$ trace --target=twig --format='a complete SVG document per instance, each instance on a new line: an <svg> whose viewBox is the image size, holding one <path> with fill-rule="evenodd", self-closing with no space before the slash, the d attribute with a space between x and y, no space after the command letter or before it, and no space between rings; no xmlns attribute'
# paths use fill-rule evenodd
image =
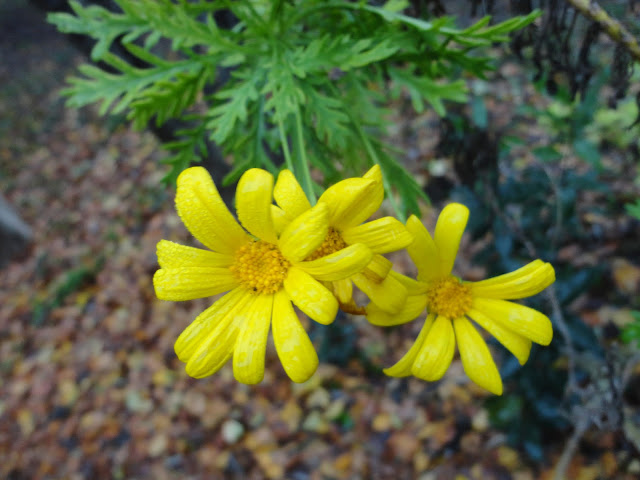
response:
<svg viewBox="0 0 640 480"><path fill-rule="evenodd" d="M565 447L555 469L554 476L554 480L566 480L566 473L569 466L570 462L574 455L580 440L590 426L591 420L588 416L584 415L578 419L573 433Z"/></svg>
<svg viewBox="0 0 640 480"><path fill-rule="evenodd" d="M637 61L640 61L640 46L634 36L617 20L609 16L607 12L599 6L595 0L565 0L584 15L600 25L604 32L614 41L624 46Z"/></svg>

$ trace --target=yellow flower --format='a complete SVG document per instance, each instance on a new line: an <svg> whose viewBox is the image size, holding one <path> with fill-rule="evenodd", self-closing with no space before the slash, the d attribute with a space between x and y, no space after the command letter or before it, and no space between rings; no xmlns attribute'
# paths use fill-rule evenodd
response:
<svg viewBox="0 0 640 480"><path fill-rule="evenodd" d="M394 272L389 273L405 284L409 291L407 302L400 313L391 315L373 306L369 308L367 318L371 323L382 326L398 325L417 318L426 307L428 314L418 337L411 349L393 366L384 370L387 375L399 377L412 375L431 382L442 378L452 361L457 343L465 372L475 383L497 395L502 394L502 380L485 342L474 326L472 320L490 333L518 359L521 365L527 361L532 342L547 346L551 341L553 333L551 323L547 316L533 309L507 300L519 299L535 295L555 281L554 268L549 264L538 259L513 272L478 282L465 282L451 274L460 241L470 213L463 204L450 204L444 208L438 220L433 239L419 219L412 215L407 222L407 227L416 239L407 249L418 269L417 282Z"/></svg>
<svg viewBox="0 0 640 480"><path fill-rule="evenodd" d="M180 360L186 363L186 371L190 376L199 378L214 374L232 357L234 378L243 383L252 384L260 382L264 374L265 351L269 329L272 322L275 347L286 372L293 381L305 382L316 370L318 362L317 355L293 308L292 303L318 323L329 324L334 320L338 307L335 297L320 281L340 281L359 271L370 262L372 253L365 245L357 244L325 257L310 261L305 259L319 247L327 236L329 209L323 202L299 214L280 232L276 232L271 216L273 177L268 172L258 169L248 170L239 181L236 192L236 208L240 226L226 207L207 171L199 166L183 171L177 182L176 205L178 212L187 229L211 251L181 245L163 240L156 246L160 267L153 279L156 293L159 299L179 301L205 297L228 292L200 315L181 334L175 344L175 350Z"/></svg>
<svg viewBox="0 0 640 480"><path fill-rule="evenodd" d="M353 283L365 293L375 305L384 311L391 313L399 311L403 306L407 296L406 289L398 279L388 276L392 263L381 255L404 248L412 242L413 237L402 223L390 216L363 223L379 209L384 197L384 192L380 168L376 165L361 178L350 178L339 182L327 189L318 201L327 205L329 210L328 217L329 229L324 241L308 258L309 260L325 258L347 247L357 245L365 245L374 255L371 261L363 271L355 273L348 278L324 282L332 290L339 301L342 309L351 313L364 314L364 309L356 305L353 299ZM274 197L278 206L273 206L273 215L277 230L285 229L288 223L311 208L310 204L300 185L290 171L284 170L279 174L274 191Z"/></svg>

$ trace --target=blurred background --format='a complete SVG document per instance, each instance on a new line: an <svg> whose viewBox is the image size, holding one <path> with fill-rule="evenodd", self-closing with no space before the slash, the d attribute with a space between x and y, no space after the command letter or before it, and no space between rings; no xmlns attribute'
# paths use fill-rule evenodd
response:
<svg viewBox="0 0 640 480"><path fill-rule="evenodd" d="M514 35L510 45L493 49L496 71L486 80L469 79L470 102L451 106L443 119L432 112L414 114L408 97L389 103L395 125L388 137L405 152L404 162L433 201L421 214L431 230L440 208L451 200L465 203L473 211L455 268L464 279L473 280L510 271L536 257L554 263L558 280L550 292L526 302L552 317L556 334L550 348L535 347L527 365L521 368L497 343L492 349L506 384L503 396L495 398L465 378L458 357L441 382L388 378L381 372L410 348L423 320L388 330L368 325L364 318L340 314L332 326L309 326L322 363L310 381L300 385L290 382L269 345L265 381L254 387L236 383L229 365L211 378L189 379L172 349L176 337L212 300L177 303L156 300L151 280L157 265L154 246L162 238L196 246L174 211L174 189L162 185L163 171L157 131L134 132L122 117L101 117L95 108L66 109L60 91L89 51L83 39L65 37L45 21L47 11L66 8L66 2L0 0L0 365L0 477L8 479L420 479L635 479L640 475L640 219L639 134L640 73L631 55L565 2L434 1L412 2L416 15L457 15L462 25L489 12L501 19L541 6L544 15L532 26ZM639 39L640 2L603 0L600 5ZM414 273L404 253L392 257L401 273Z"/></svg>

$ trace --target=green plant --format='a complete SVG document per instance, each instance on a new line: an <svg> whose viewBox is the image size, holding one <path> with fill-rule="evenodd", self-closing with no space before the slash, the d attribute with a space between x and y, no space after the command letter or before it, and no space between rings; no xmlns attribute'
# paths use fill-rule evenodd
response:
<svg viewBox="0 0 640 480"><path fill-rule="evenodd" d="M465 82L459 78L462 73L481 78L491 67L491 58L473 53L477 48L508 40L507 34L530 23L539 15L538 11L490 26L488 16L466 29L455 28L453 18L418 19L402 13L409 1L391 0L380 6L365 1L305 0L181 1L161 0L115 0L122 11L117 13L97 6L86 7L75 1L70 2L75 14L52 14L49 18L62 32L88 35L98 40L92 51L92 61L103 63L110 71L91 65L80 66L81 77L73 77L64 93L73 107L99 102L101 113L126 114L136 128L144 128L151 119L159 125L174 117L189 121L189 126L180 131L180 139L164 145L172 153L164 160L171 168L166 180L173 179L200 156L206 139L214 140L233 158L233 170L225 179L226 184L236 181L247 168L260 167L276 172L280 158L299 179L309 198L315 198L316 188L310 174L311 165L323 173L326 183L364 170L367 165L380 164L387 194L396 189L402 205L395 204L393 195L387 195L400 216L418 211L417 201L425 196L420 187L394 157L391 148L382 140L388 123L386 101L407 91L414 109L419 112L428 105L443 116L446 101L463 102L467 99ZM212 16L223 9L231 13L238 22L230 29L220 29ZM117 39L142 68L109 51ZM224 68L230 76L217 91L211 88ZM169 45L170 55L162 53L162 46Z"/></svg>

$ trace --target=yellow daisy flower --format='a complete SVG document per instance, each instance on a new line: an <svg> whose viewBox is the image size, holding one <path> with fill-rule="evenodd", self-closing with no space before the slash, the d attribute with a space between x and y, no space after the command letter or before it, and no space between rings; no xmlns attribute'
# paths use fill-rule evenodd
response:
<svg viewBox="0 0 640 480"><path fill-rule="evenodd" d="M407 296L407 290L397 278L387 276L391 268L391 262L381 255L404 248L412 242L413 237L402 223L390 216L363 223L379 209L384 197L384 192L380 167L376 165L367 172L363 177L351 178L341 181L328 188L319 199L319 203L324 203L329 207L328 219L329 229L324 241L307 259L311 260L325 258L347 247L360 244L366 246L374 255L367 268L347 278L331 281L325 281L325 285L332 290L339 301L342 309L351 313L364 314L364 309L356 305L353 299L353 284L363 291L378 308L390 313L398 312L403 306ZM273 215L277 230L285 229L288 223L311 208L310 204L303 190L291 172L284 169L279 175L274 190L274 197L278 206L273 206Z"/></svg>
<svg viewBox="0 0 640 480"><path fill-rule="evenodd" d="M175 343L175 350L180 360L186 363L186 371L191 377L199 378L214 374L232 357L234 378L243 383L252 384L260 382L264 375L265 352L269 328L272 323L275 348L286 372L294 382L304 382L315 372L319 359L291 304L319 323L328 324L334 320L338 307L335 297L321 282L342 280L360 271L371 261L372 252L364 245L356 244L322 258L306 260L323 242L328 232L329 207L322 202L298 215L281 231L276 232L271 214L274 177L262 169L250 169L241 178L236 189L236 208L238 218L245 230L236 221L223 202L211 178L203 167L193 167L182 172L177 181L176 208L185 226L210 251L181 245L163 240L156 246L160 267L153 280L158 299L178 301L206 297L228 292L200 315L184 330Z"/></svg>
<svg viewBox="0 0 640 480"><path fill-rule="evenodd" d="M535 295L555 281L555 273L551 264L536 260L513 272L478 282L464 282L451 274L461 238L469 216L469 210L462 204L450 204L444 208L438 219L433 239L418 218L412 215L407 222L407 227L416 239L407 249L418 269L417 281L393 272L389 274L405 284L409 291L409 296L401 312L393 316L373 306L367 309L367 318L371 323L382 326L398 325L416 319L426 307L428 313L425 323L411 349L392 367L385 369L386 374L397 377L412 375L428 381L440 380L452 361L457 343L465 372L475 383L497 395L503 394L502 380L485 342L471 320L489 332L517 358L521 365L527 361L533 341L546 346L551 342L553 333L551 323L547 316L526 306L507 301Z"/></svg>

